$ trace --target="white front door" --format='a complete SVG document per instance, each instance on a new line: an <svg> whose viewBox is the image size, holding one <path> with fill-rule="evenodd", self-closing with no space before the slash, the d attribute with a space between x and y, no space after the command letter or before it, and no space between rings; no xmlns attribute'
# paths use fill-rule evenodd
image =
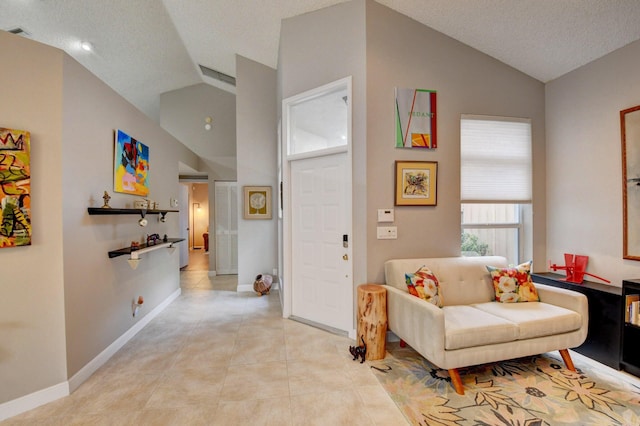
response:
<svg viewBox="0 0 640 426"><path fill-rule="evenodd" d="M307 320L347 332L353 331L353 289L351 251L351 179L347 152L291 161L291 250L292 256L291 271L292 315Z"/></svg>

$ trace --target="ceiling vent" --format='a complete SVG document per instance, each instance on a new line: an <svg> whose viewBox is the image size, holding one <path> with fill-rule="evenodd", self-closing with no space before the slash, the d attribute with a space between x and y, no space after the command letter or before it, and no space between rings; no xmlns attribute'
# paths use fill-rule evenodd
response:
<svg viewBox="0 0 640 426"><path fill-rule="evenodd" d="M17 35L23 36L26 37L30 37L31 35L29 32L24 29L20 27L15 27L15 28L7 30L7 32Z"/></svg>
<svg viewBox="0 0 640 426"><path fill-rule="evenodd" d="M206 76L223 82L235 86L236 84L236 79L233 77L223 73L204 66L203 65L199 65L202 74Z"/></svg>

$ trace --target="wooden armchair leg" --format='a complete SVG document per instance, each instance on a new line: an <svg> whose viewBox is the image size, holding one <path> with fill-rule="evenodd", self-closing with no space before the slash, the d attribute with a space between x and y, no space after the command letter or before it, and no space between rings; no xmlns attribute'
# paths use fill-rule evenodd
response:
<svg viewBox="0 0 640 426"><path fill-rule="evenodd" d="M461 379L460 375L457 369L450 369L448 370L451 380L452 384L457 394L462 395L464 395L464 388Z"/></svg>
<svg viewBox="0 0 640 426"><path fill-rule="evenodd" d="M567 368L568 369L575 372L576 370L572 360L569 352L568 349L563 349L559 350L561 356Z"/></svg>

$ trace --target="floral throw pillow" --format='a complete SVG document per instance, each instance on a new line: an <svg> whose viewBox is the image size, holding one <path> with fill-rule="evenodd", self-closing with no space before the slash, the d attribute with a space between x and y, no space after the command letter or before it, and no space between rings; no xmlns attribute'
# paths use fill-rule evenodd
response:
<svg viewBox="0 0 640 426"><path fill-rule="evenodd" d="M521 264L515 267L503 268L499 268L486 266L491 276L495 292L496 301L506 303L539 301L539 296L530 275L532 261Z"/></svg>
<svg viewBox="0 0 640 426"><path fill-rule="evenodd" d="M423 266L414 273L405 273L405 279L409 293L426 301L439 307L443 306L442 301L442 297L440 293L440 288L438 280L431 270L425 266Z"/></svg>

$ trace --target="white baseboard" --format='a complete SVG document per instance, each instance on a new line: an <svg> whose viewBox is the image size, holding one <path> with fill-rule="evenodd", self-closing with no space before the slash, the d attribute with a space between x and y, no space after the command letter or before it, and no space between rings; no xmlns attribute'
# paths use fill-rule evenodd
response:
<svg viewBox="0 0 640 426"><path fill-rule="evenodd" d="M0 405L0 421L4 420L66 396L70 394L68 382L65 382L52 386L7 402Z"/></svg>
<svg viewBox="0 0 640 426"><path fill-rule="evenodd" d="M218 273L214 270L215 271L209 271L208 274L210 276L216 276L217 274Z"/></svg>
<svg viewBox="0 0 640 426"><path fill-rule="evenodd" d="M237 292L254 292L253 285L251 284L245 284L243 285L238 285L237 288Z"/></svg>
<svg viewBox="0 0 640 426"><path fill-rule="evenodd" d="M181 294L181 288L177 290L117 339L67 381L35 392L7 402L0 405L0 421L33 409L63 397L67 396L76 389L103 365L121 348L153 319Z"/></svg>
<svg viewBox="0 0 640 426"><path fill-rule="evenodd" d="M92 375L96 371L103 365L120 349L172 302L182 293L179 287L177 290L123 334L80 370L69 380L69 386L70 392L74 391Z"/></svg>

